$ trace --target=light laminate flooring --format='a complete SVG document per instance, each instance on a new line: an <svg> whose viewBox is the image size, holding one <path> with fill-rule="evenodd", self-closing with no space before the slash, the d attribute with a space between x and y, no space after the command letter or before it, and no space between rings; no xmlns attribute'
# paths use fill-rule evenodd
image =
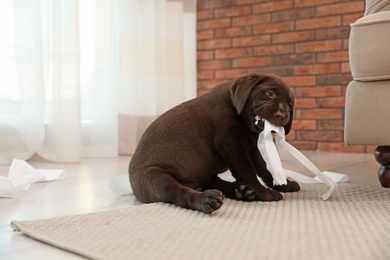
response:
<svg viewBox="0 0 390 260"><path fill-rule="evenodd" d="M120 157L104 159L84 159L80 164L60 164L36 160L28 162L34 167L40 169L64 169L68 175L64 180L32 184L29 190L23 193L19 199L10 199L0 198L0 259L13 259L17 260L30 259L83 259L80 257L33 240L12 231L9 223L13 220L29 220L87 213L140 204L132 195L122 195L115 193L109 189L107 183L111 176L126 174L130 157ZM347 174L351 183L357 183L380 187L377 177L377 173L379 166L371 154L329 153L308 151L304 153L319 169ZM0 165L0 175L6 176L8 172L8 167ZM295 170L300 169L285 163L286 168Z"/></svg>

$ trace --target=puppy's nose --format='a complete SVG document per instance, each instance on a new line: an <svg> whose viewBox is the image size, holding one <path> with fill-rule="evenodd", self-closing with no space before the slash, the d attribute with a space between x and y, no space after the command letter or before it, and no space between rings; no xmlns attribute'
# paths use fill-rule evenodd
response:
<svg viewBox="0 0 390 260"><path fill-rule="evenodd" d="M274 117L278 120L284 120L285 116L285 112L281 109L280 109L274 113Z"/></svg>

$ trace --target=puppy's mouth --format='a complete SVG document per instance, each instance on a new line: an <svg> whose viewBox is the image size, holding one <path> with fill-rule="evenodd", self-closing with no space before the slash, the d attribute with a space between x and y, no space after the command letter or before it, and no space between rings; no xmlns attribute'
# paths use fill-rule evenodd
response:
<svg viewBox="0 0 390 260"><path fill-rule="evenodd" d="M254 120L256 121L254 121L256 128L261 128L257 130L263 130L264 120L268 121L272 124L281 127L287 125L290 119L290 114L289 107L281 102L277 105L273 104L261 104L257 106L254 106L253 112Z"/></svg>
<svg viewBox="0 0 390 260"><path fill-rule="evenodd" d="M255 123L254 121L255 127L256 127L258 132L260 132L264 130L264 121L266 120L273 124L277 126L285 126L288 122L288 120L284 121L285 120L281 121L269 119L264 118L258 115L256 115L255 118Z"/></svg>

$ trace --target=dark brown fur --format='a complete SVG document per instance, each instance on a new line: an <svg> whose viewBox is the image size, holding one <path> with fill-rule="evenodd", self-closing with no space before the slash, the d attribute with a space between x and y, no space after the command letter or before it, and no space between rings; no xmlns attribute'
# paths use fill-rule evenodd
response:
<svg viewBox="0 0 390 260"><path fill-rule="evenodd" d="M273 179L266 166L257 148L257 141L259 133L263 130L264 123L255 124L255 116L257 115L279 126L284 126L286 134L290 131L293 115L293 99L292 92L283 80L273 75L262 75L252 74L239 78L233 82L219 85L207 94L181 104L173 108L162 115L150 125L143 135L131 160L129 168L130 181L135 196L141 201L146 203L157 202L165 202L175 204L182 207L210 213L221 207L225 196L232 199L248 201L277 201L283 198L279 191L285 192L298 191L300 186L296 183L289 180L285 186L273 186ZM229 169L237 182L228 182L219 178L218 174ZM258 180L256 175L263 179L269 188L264 187Z"/></svg>

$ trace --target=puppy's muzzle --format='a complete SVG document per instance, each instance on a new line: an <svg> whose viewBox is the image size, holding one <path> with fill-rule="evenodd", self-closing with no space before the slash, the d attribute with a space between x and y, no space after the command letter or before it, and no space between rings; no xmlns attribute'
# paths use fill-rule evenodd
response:
<svg viewBox="0 0 390 260"><path fill-rule="evenodd" d="M284 122L285 121L286 113L282 110L280 109L273 114L273 115L276 121Z"/></svg>
<svg viewBox="0 0 390 260"><path fill-rule="evenodd" d="M285 109L284 109L281 105L277 111L273 113L273 117L270 121L274 124L279 126L283 126L287 124L289 120L289 113L287 113Z"/></svg>

